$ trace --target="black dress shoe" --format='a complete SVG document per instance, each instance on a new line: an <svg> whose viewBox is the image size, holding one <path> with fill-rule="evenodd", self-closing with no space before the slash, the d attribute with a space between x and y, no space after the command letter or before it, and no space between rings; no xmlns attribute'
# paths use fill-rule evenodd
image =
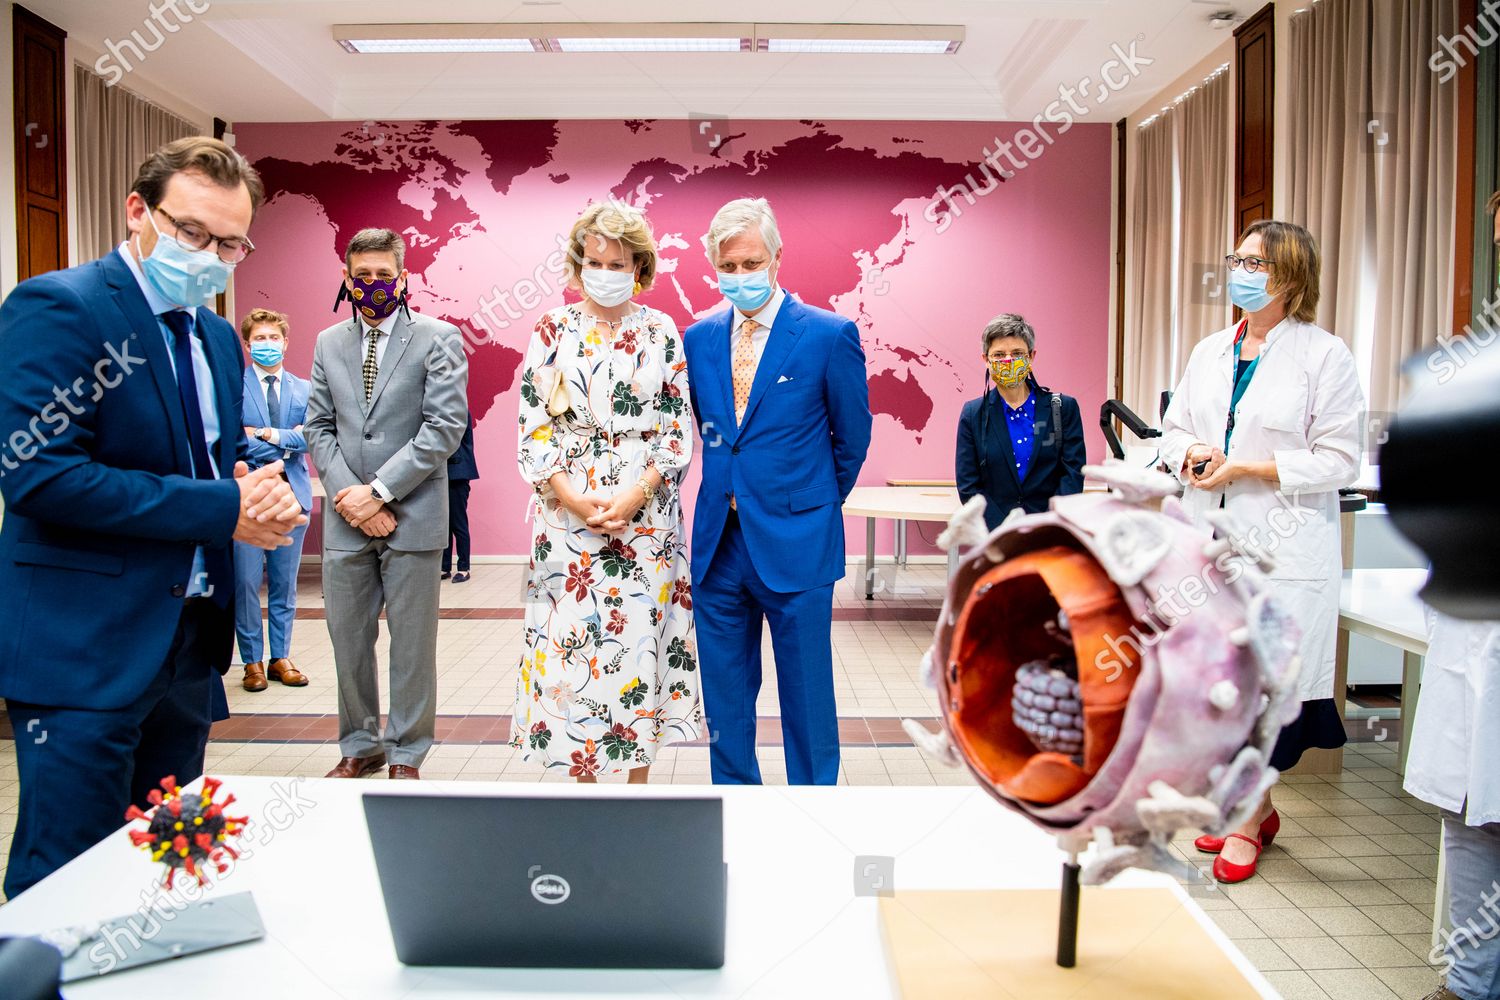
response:
<svg viewBox="0 0 1500 1000"><path fill-rule="evenodd" d="M469 571L458 571L453 575L452 582L459 584L469 581L471 577Z"/></svg>

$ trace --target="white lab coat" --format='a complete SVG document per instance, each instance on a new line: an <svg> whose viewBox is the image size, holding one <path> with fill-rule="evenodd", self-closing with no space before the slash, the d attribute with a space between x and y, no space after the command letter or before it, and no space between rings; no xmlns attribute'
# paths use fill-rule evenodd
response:
<svg viewBox="0 0 1500 1000"><path fill-rule="evenodd" d="M1273 559L1272 585L1297 618L1303 632L1298 692L1303 701L1332 697L1338 608L1342 570L1338 489L1354 482L1360 466L1361 432L1365 404L1352 354L1341 340L1320 328L1288 317L1268 333L1256 371L1237 409L1228 459L1275 461L1281 486L1256 478L1238 479L1222 491L1204 491L1190 485L1182 467L1187 449L1197 442L1223 448L1235 364L1233 348L1237 325L1207 336L1194 350L1163 420L1162 459L1186 486L1183 506L1199 522L1227 496L1226 508L1251 539Z"/></svg>
<svg viewBox="0 0 1500 1000"><path fill-rule="evenodd" d="M1455 813L1467 811L1465 822L1471 826L1500 822L1500 622L1461 621L1427 608L1429 643L1404 779L1405 790L1421 800Z"/></svg>

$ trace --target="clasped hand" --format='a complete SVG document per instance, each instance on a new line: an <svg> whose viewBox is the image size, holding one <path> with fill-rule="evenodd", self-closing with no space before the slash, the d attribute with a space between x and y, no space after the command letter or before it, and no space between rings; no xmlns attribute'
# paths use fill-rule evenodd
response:
<svg viewBox="0 0 1500 1000"><path fill-rule="evenodd" d="M386 537L394 531L397 523L396 519L369 485L357 485L340 489L334 497L336 511L352 526L358 528L369 537Z"/></svg>
<svg viewBox="0 0 1500 1000"><path fill-rule="evenodd" d="M272 550L292 543L291 532L308 521L289 483L282 478L283 462L278 460L251 472L245 462L236 462L233 475L240 491L240 511L234 539L263 549Z"/></svg>

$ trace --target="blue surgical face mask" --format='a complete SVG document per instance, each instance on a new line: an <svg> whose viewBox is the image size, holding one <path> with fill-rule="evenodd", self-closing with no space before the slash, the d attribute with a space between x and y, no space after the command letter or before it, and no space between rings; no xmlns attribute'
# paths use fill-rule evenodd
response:
<svg viewBox="0 0 1500 1000"><path fill-rule="evenodd" d="M235 265L224 262L212 250L189 251L174 238L162 234L153 219L154 212L148 210L147 217L157 234L157 240L150 255L140 260L142 270L148 282L155 291L174 305L189 308L206 304L215 296L225 291ZM135 249L140 250L138 237Z"/></svg>
<svg viewBox="0 0 1500 1000"><path fill-rule="evenodd" d="M284 356L284 349L281 345L267 341L260 341L251 346L250 353L254 362L264 368L274 368L281 363Z"/></svg>
<svg viewBox="0 0 1500 1000"><path fill-rule="evenodd" d="M720 293L731 303L743 312L747 312L760 308L771 298L773 291L768 267L760 270L737 274L720 273L717 277Z"/></svg>
<svg viewBox="0 0 1500 1000"><path fill-rule="evenodd" d="M1229 276L1229 292L1232 303L1247 312L1256 312L1264 308L1274 300L1275 296L1267 291L1269 274L1262 269L1253 274L1247 273L1243 266L1231 270Z"/></svg>

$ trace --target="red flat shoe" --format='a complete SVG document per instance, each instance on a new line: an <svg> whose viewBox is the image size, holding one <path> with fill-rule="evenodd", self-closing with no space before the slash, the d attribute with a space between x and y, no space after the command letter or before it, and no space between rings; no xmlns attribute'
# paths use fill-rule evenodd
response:
<svg viewBox="0 0 1500 1000"><path fill-rule="evenodd" d="M1263 847L1270 847L1280 829L1281 824L1279 813L1275 809L1259 827L1259 837ZM1193 843L1200 852L1212 854L1217 854L1221 852L1224 844L1224 838L1208 835L1204 835L1197 838Z"/></svg>
<svg viewBox="0 0 1500 1000"><path fill-rule="evenodd" d="M1256 849L1256 857L1251 863L1244 865L1236 864L1226 861L1221 855L1215 858L1212 868L1214 877L1218 882L1228 884L1243 882L1255 874L1263 847L1261 841L1238 833L1231 833L1225 839L1240 839L1252 844Z"/></svg>

